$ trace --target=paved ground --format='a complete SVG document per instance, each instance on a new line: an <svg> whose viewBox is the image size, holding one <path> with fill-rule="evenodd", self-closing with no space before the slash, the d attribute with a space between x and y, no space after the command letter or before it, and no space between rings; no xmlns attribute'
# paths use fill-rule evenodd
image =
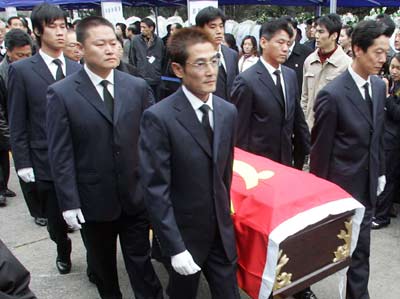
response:
<svg viewBox="0 0 400 299"><path fill-rule="evenodd" d="M17 191L18 197L9 200L7 208L0 208L0 237L31 273L31 288L39 299L93 299L99 297L95 288L87 279L84 248L81 241L80 234L76 232L70 235L73 241L73 250L72 255L73 265L72 272L68 275L59 275L55 266L55 245L49 238L46 229L35 225L28 212L13 170L13 176L10 183L10 189ZM398 216L389 227L372 233L371 273L370 284L371 299L400 299L400 289L397 285L400 281L400 220ZM337 294L337 279L334 275L320 282L312 287L319 299L334 299L339 298ZM125 298L134 298L123 265L122 256L118 255L120 285ZM166 273L158 262L153 263L164 287L167 279ZM210 298L206 283L203 280L197 298L204 299ZM241 298L248 298L244 293Z"/></svg>

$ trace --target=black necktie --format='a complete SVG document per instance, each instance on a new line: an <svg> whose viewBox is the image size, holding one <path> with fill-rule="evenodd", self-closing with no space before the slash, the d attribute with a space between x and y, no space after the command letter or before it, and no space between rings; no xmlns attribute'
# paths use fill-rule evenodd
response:
<svg viewBox="0 0 400 299"><path fill-rule="evenodd" d="M57 66L56 77L56 81L57 81L61 80L65 78L62 68L62 63L60 59L54 59L53 61Z"/></svg>
<svg viewBox="0 0 400 299"><path fill-rule="evenodd" d="M363 85L365 92L365 98L368 108L370 112L371 118L373 118L373 105L372 100L369 93L369 83L368 82Z"/></svg>
<svg viewBox="0 0 400 299"><path fill-rule="evenodd" d="M208 105L204 104L199 108L203 114L201 123L205 130L211 146L213 143L213 131L210 124L209 117L209 110L211 109Z"/></svg>
<svg viewBox="0 0 400 299"><path fill-rule="evenodd" d="M114 100L112 96L108 90L107 87L109 83L107 80L104 80L99 83L103 86L103 95L104 103L108 111L110 112L111 118L113 118L114 104Z"/></svg>
<svg viewBox="0 0 400 299"><path fill-rule="evenodd" d="M281 83L280 72L281 74L280 70L276 70L275 69L274 74L276 77L276 87L277 87L281 102L283 105L284 106L285 106L284 103L285 104L283 91Z"/></svg>

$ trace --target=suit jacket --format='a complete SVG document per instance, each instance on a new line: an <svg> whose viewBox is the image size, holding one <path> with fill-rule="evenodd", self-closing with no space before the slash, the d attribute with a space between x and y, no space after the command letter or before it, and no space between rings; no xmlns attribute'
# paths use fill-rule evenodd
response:
<svg viewBox="0 0 400 299"><path fill-rule="evenodd" d="M122 211L128 214L133 214L144 207L143 201L138 183L138 144L140 120L142 113L153 101L151 92L145 81L127 74L114 70L114 115L113 119L86 72L83 68L81 71L51 86L47 93L48 104L47 123L50 165L54 179L55 187L62 211L81 208L85 219L91 221L111 221L119 217Z"/></svg>
<svg viewBox="0 0 400 299"><path fill-rule="evenodd" d="M313 52L313 49L298 42L295 42L295 46L294 46L291 54L287 60L284 64L286 66L294 70L296 73L298 83L299 91L300 96L302 91L303 73L303 67L305 59Z"/></svg>
<svg viewBox="0 0 400 299"><path fill-rule="evenodd" d="M384 136L384 146L385 150L396 150L400 149L400 96L396 95L396 90L399 94L400 88L398 87L395 91L393 95L389 96L386 100L385 109L385 113Z"/></svg>
<svg viewBox="0 0 400 299"><path fill-rule="evenodd" d="M215 90L214 94L230 102L230 95L233 83L235 78L239 73L238 66L238 53L235 51L224 45L221 45L221 50L224 58L226 69L225 74L219 70L217 81L216 92Z"/></svg>
<svg viewBox="0 0 400 299"><path fill-rule="evenodd" d="M347 69L346 71L323 88L318 94L315 105L315 122L312 132L312 144L310 162L310 171L318 176L338 184L355 198L368 207L375 206L378 177L384 174L385 167L383 145L384 104L386 89L384 82L376 76L371 77L373 112L372 119L367 104Z"/></svg>
<svg viewBox="0 0 400 299"><path fill-rule="evenodd" d="M245 150L268 158L286 165L292 166L294 154L300 160L304 161L304 157L309 151L310 136L305 121L303 112L300 106L296 75L294 71L288 67L282 66L282 74L285 84L286 109L279 99L279 94L275 84L268 71L261 61L239 75L234 82L231 98L238 110L237 146ZM303 163L299 163L299 168L301 168ZM293 137L297 140L293 143ZM293 148L293 144L297 145Z"/></svg>
<svg viewBox="0 0 400 299"><path fill-rule="evenodd" d="M236 257L236 249L233 226L230 214L230 188L232 173L235 121L236 117L236 108L217 96L213 96L214 136L213 146L210 145L205 132L192 107L180 87L175 93L150 108L144 113L141 124L140 149L140 170L145 202L163 254L167 256L172 256L187 249L192 255L195 261L201 265L207 257L218 230L228 259L233 261Z"/></svg>
<svg viewBox="0 0 400 299"><path fill-rule="evenodd" d="M46 92L49 85L53 84L56 81L39 53L31 57L11 64L9 70L8 95L9 120L11 139L10 137L12 151L16 169L33 167L36 179L51 181L50 169L48 161L48 147L46 135ZM79 70L82 66L66 58L66 74L67 76Z"/></svg>

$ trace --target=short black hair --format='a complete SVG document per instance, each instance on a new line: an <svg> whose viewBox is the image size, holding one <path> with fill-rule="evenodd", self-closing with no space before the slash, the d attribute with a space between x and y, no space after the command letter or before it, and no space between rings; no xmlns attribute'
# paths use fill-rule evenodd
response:
<svg viewBox="0 0 400 299"><path fill-rule="evenodd" d="M316 24L325 27L329 33L329 37L330 36L335 33L337 33L337 36L336 41L337 43L340 36L340 32L342 27L342 24L340 16L336 14L333 13L322 16L316 22Z"/></svg>
<svg viewBox="0 0 400 299"><path fill-rule="evenodd" d="M387 28L383 23L371 20L366 21L362 21L358 23L355 27L351 37L352 37L352 50L354 55L354 46L358 46L360 48L365 52L367 52L368 48L373 44L375 39L379 38L380 36L384 35L386 36L385 32Z"/></svg>
<svg viewBox="0 0 400 299"><path fill-rule="evenodd" d="M24 31L20 29L10 29L5 36L4 42L6 47L7 51L12 51L17 47L22 47L28 45L32 48L32 40L30 36Z"/></svg>
<svg viewBox="0 0 400 299"><path fill-rule="evenodd" d="M298 25L298 22L292 17L288 15L284 16L281 17L286 20L289 24L291 24L294 29L296 29Z"/></svg>
<svg viewBox="0 0 400 299"><path fill-rule="evenodd" d="M111 22L104 18L99 16L90 16L85 18L80 21L76 28L77 41L83 44L87 37L87 30L93 27L103 26L107 26L111 28L115 32L114 27Z"/></svg>
<svg viewBox="0 0 400 299"><path fill-rule="evenodd" d="M148 27L153 27L153 32L155 29L155 24L153 20L147 17L143 19L142 18L141 23L145 23Z"/></svg>
<svg viewBox="0 0 400 299"><path fill-rule="evenodd" d="M45 2L38 5L33 8L31 16L32 25L34 33L38 43L40 47L41 41L40 35L44 32L44 25L50 24L59 19L64 19L66 25L67 25L66 12L57 6L49 4Z"/></svg>
<svg viewBox="0 0 400 299"><path fill-rule="evenodd" d="M294 34L292 29L289 25L289 24L285 18L280 18L278 19L272 20L263 24L260 29L260 38L264 36L267 40L271 40L276 33L281 30L282 30L289 34L289 38L292 38Z"/></svg>
<svg viewBox="0 0 400 299"><path fill-rule="evenodd" d="M376 20L377 22L381 22L385 25L386 25L385 35L390 38L393 34L396 28L396 24L395 23L389 15L385 14L379 14L378 16L377 14Z"/></svg>
<svg viewBox="0 0 400 299"><path fill-rule="evenodd" d="M7 23L9 25L11 25L12 21L12 20L16 19L21 21L20 17L16 16L11 16L13 17L8 18Z"/></svg>
<svg viewBox="0 0 400 299"><path fill-rule="evenodd" d="M201 27L203 27L208 23L218 18L221 18L222 22L225 24L226 19L225 15L221 9L210 6L208 6L199 11L195 19L196 26Z"/></svg>
<svg viewBox="0 0 400 299"><path fill-rule="evenodd" d="M128 26L127 30L132 32L132 33L136 35L140 34L140 21L137 21L133 23Z"/></svg>

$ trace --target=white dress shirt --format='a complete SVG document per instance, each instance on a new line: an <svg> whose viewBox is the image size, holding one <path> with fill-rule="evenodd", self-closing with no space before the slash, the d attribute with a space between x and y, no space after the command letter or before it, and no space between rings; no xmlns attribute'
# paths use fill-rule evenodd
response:
<svg viewBox="0 0 400 299"><path fill-rule="evenodd" d="M208 101L204 102L197 97L191 92L183 85L182 84L182 89L189 102L193 108L200 123L202 122L203 112L199 108L205 104L209 106L210 107L209 114L209 120L211 128L213 129L213 108L212 93L209 94Z"/></svg>
<svg viewBox="0 0 400 299"><path fill-rule="evenodd" d="M109 91L113 98L114 98L114 70L112 69L110 73L107 77L106 79L101 78L101 77L94 73L88 68L86 64L85 63L84 68L84 69L89 77L89 78L95 87L102 100L104 101L103 94L104 89L101 83L103 80L107 80L109 83L107 86L107 90Z"/></svg>
<svg viewBox="0 0 400 299"><path fill-rule="evenodd" d="M370 77L369 75L367 80L364 79L360 76L353 70L351 64L348 68L348 70L351 76L355 82L360 92L360 93L364 100L366 99L365 95L365 91L364 87L365 83L368 83L369 85L369 93L372 101L373 101L372 96L372 89Z"/></svg>
<svg viewBox="0 0 400 299"><path fill-rule="evenodd" d="M65 58L62 52L59 57L55 58L54 58L50 56L40 49L39 48L39 53L43 59L51 73L54 79L56 79L56 75L58 67L59 66L55 63L54 62L55 59L59 59L61 62L61 66L64 76L66 76L66 65Z"/></svg>
<svg viewBox="0 0 400 299"><path fill-rule="evenodd" d="M285 104L286 103L285 80L284 82L281 66L280 64L279 67L277 69L275 68L265 61L263 57L261 55L260 60L266 68L275 84L275 86L277 82L277 78L275 74L273 73L277 70L281 71L280 72L280 79L284 97Z"/></svg>
<svg viewBox="0 0 400 299"><path fill-rule="evenodd" d="M218 51L218 52L220 56L220 61L226 73L227 70L226 65L222 51L222 47L220 44Z"/></svg>

